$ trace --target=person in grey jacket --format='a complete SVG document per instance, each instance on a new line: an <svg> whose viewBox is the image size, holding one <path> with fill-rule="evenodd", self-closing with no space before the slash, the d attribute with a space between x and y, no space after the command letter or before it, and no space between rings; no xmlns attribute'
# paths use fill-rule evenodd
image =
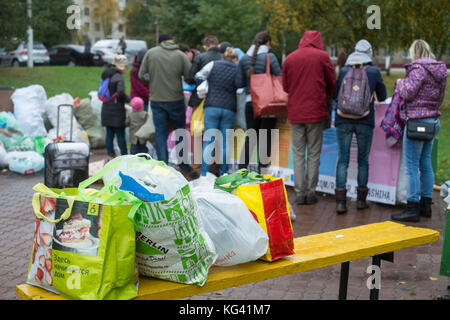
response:
<svg viewBox="0 0 450 320"><path fill-rule="evenodd" d="M131 98L126 94L124 78L122 74L126 72L128 66L128 62L126 57L122 55L116 55L112 64L107 66L101 77L103 79L110 78L109 89L111 96L115 95L109 102L103 102L101 112L101 124L106 127L106 146L109 159L113 158L116 156L113 143L115 135L117 137L117 142L122 156L128 154L125 138L125 124L126 116L125 103L129 102Z"/></svg>
<svg viewBox="0 0 450 320"><path fill-rule="evenodd" d="M269 55L270 67L271 74L281 76L281 69L278 61L276 57L273 53L269 53L271 37L268 32L263 31L256 34L253 43L245 55L241 59L238 64L235 82L237 88L245 88L246 98L246 109L245 109L247 129L255 129L258 137L259 129L265 129L269 130L267 134L267 148L268 156L270 156L271 146L271 137L270 130L274 129L277 118L254 118L253 113L253 109L250 92L250 78L252 74L261 74L266 72L266 56ZM245 143L239 162L239 169L248 167L253 150L254 145L250 145L249 139L247 136ZM260 168L268 164L261 164L258 158L258 167L256 171L260 172Z"/></svg>
<svg viewBox="0 0 450 320"><path fill-rule="evenodd" d="M156 149L158 160L168 163L169 158L168 153L167 142L169 123L176 129L186 129L186 108L183 91L182 83L182 79L187 77L191 66L190 62L185 54L179 50L179 46L174 41L170 34L160 34L158 41L160 43L149 50L144 57L138 75L141 80L145 82L148 73L150 84L150 106L153 117L155 129ZM184 153L182 148L179 154L183 161L179 166L183 174L191 179L195 179L199 177L198 173L194 171L190 163L185 163ZM183 141L183 136L177 140L177 145Z"/></svg>

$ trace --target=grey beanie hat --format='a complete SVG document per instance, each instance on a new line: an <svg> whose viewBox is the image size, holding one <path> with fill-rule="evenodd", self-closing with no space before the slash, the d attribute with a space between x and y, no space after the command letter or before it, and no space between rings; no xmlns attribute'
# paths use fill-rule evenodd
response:
<svg viewBox="0 0 450 320"><path fill-rule="evenodd" d="M364 64L372 62L372 59L373 53L371 44L366 40L362 40L358 41L355 47L355 52L349 55L349 56L346 62L346 65L354 65L360 63Z"/></svg>

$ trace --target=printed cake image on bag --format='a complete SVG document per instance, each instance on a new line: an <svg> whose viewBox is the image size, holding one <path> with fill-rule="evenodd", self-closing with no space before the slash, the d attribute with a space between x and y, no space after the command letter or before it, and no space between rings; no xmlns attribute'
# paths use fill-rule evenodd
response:
<svg viewBox="0 0 450 320"><path fill-rule="evenodd" d="M72 208L72 213L70 218L66 220L62 220L55 224L54 235L53 233L54 243L53 248L62 251L97 256L99 243L102 213L102 206L98 205L91 206L89 211L89 203L76 201ZM55 218L59 219L63 213L68 207L66 202L58 201L55 213Z"/></svg>

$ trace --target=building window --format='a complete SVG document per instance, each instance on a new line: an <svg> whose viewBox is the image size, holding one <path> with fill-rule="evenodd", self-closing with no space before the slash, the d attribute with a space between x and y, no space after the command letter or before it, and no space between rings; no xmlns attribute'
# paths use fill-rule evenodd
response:
<svg viewBox="0 0 450 320"><path fill-rule="evenodd" d="M90 15L90 9L87 7L85 7L84 10L84 16L89 17Z"/></svg>
<svg viewBox="0 0 450 320"><path fill-rule="evenodd" d="M95 26L95 31L99 32L100 30L100 23L96 23Z"/></svg>
<svg viewBox="0 0 450 320"><path fill-rule="evenodd" d="M330 50L330 54L329 52L330 58L337 58L337 48L335 47L331 47Z"/></svg>
<svg viewBox="0 0 450 320"><path fill-rule="evenodd" d="M87 22L85 24L85 30L88 31L90 30L90 24L91 23Z"/></svg>
<svg viewBox="0 0 450 320"><path fill-rule="evenodd" d="M123 24L119 24L118 29L119 32L123 32L123 31L124 27L123 29Z"/></svg>

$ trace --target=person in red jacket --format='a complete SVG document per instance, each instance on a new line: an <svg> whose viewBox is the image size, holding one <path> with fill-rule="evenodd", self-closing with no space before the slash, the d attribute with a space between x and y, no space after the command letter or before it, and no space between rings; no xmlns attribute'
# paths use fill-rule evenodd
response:
<svg viewBox="0 0 450 320"><path fill-rule="evenodd" d="M144 101L143 110L148 112L149 94L150 96L148 85L140 80L138 74L144 55L145 57L146 50L141 50L135 58L133 63L133 67L130 73L130 82L131 86L130 97L132 99L136 97L140 98Z"/></svg>
<svg viewBox="0 0 450 320"><path fill-rule="evenodd" d="M327 52L323 50L323 41L319 31L310 30L305 32L299 44L299 48L287 56L282 67L283 86L289 97L288 102L288 119L291 129L294 165L294 179L297 204L312 204L317 202L315 191L318 182L318 178L322 140L322 132L326 127L329 116L327 104L327 96L332 94L336 81L336 72ZM307 167L305 171L305 160ZM304 158L307 152L307 159Z"/></svg>

